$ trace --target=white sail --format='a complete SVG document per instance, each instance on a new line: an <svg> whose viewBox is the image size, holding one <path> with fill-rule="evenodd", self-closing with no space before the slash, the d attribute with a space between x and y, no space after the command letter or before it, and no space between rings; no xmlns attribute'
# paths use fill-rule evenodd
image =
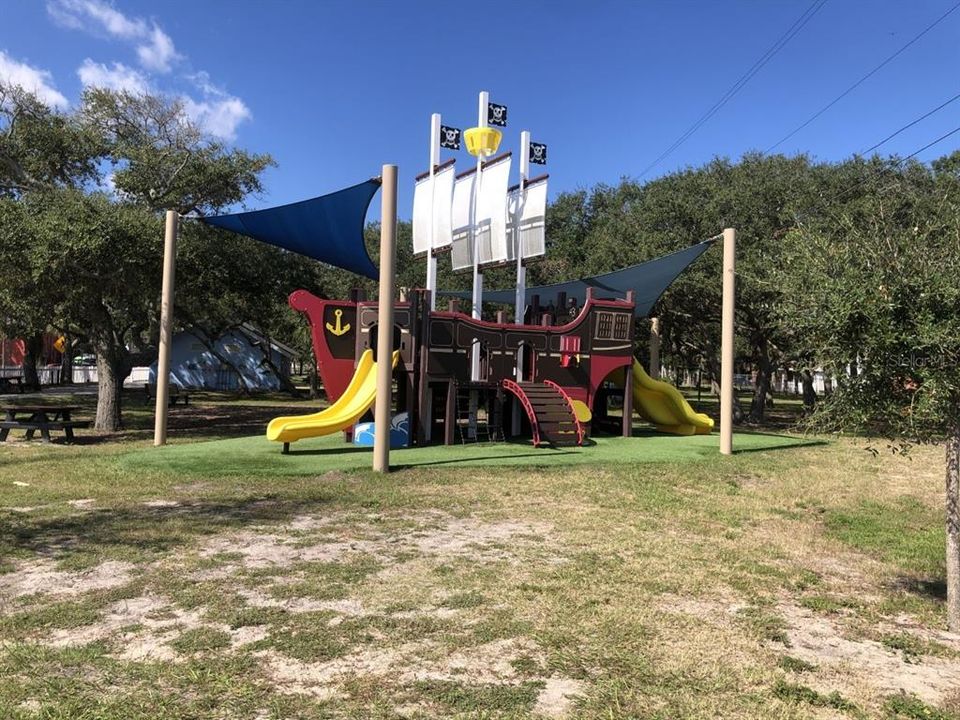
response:
<svg viewBox="0 0 960 720"><path fill-rule="evenodd" d="M479 253L479 261L481 265L504 262L508 258L507 239L507 194L512 157L508 155L491 164L484 165L477 204L476 223L478 236L477 241Z"/></svg>
<svg viewBox="0 0 960 720"><path fill-rule="evenodd" d="M470 229L470 212L473 199L473 191L476 172L469 172L455 179L453 184L451 221L452 229L452 245L451 258L453 270L460 270L471 267L473 263L472 254L472 235Z"/></svg>
<svg viewBox="0 0 960 720"><path fill-rule="evenodd" d="M523 193L517 188L510 192L508 200L509 221L507 243L509 260L515 261L517 247L521 248L523 259L545 255L545 215L547 199L547 178L545 177L526 186Z"/></svg>
<svg viewBox="0 0 960 720"><path fill-rule="evenodd" d="M415 255L426 253L430 246L430 235L433 212L433 204L432 200L434 185L429 175L416 182L415 186L413 204L412 233L413 251Z"/></svg>
<svg viewBox="0 0 960 720"><path fill-rule="evenodd" d="M439 248L449 246L451 242L451 209L453 186L455 171L454 165L450 164L436 172L432 178L428 175L422 177L416 182L413 205L413 250L415 255L426 253L431 245L431 223L433 236L433 248Z"/></svg>
<svg viewBox="0 0 960 720"><path fill-rule="evenodd" d="M452 204L455 173L455 165L452 163L435 174L434 179L434 230L433 245L434 249L451 246L452 240Z"/></svg>

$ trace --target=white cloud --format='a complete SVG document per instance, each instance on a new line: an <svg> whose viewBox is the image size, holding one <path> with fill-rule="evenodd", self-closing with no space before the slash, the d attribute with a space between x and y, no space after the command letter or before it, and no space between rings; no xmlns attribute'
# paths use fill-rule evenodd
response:
<svg viewBox="0 0 960 720"><path fill-rule="evenodd" d="M175 48L173 41L156 23L148 22L141 18L133 18L126 16L104 0L48 0L47 6L48 12L55 21L64 26L93 33L104 32L110 36L134 43L140 63L147 69L157 72L169 72L174 62L182 58Z"/></svg>
<svg viewBox="0 0 960 720"><path fill-rule="evenodd" d="M208 72L202 70L192 74L185 75L185 78L193 84L206 95L219 96L221 97L226 96L226 92L221 88L215 85L212 81Z"/></svg>
<svg viewBox="0 0 960 720"><path fill-rule="evenodd" d="M100 0L50 0L47 4L47 10L52 18L62 25L77 30L91 30L91 23L111 35L128 40L136 40L146 36L149 31L147 23L138 18L131 19L109 4Z"/></svg>
<svg viewBox="0 0 960 720"><path fill-rule="evenodd" d="M169 72L173 62L180 58L174 47L172 39L158 27L154 25L150 34L148 43L139 45L137 49L138 58L144 67L157 72Z"/></svg>
<svg viewBox="0 0 960 720"><path fill-rule="evenodd" d="M118 62L112 63L112 69L87 58L76 71L83 85L99 87L119 91L125 91L135 94L145 94L151 91L149 82L141 73Z"/></svg>
<svg viewBox="0 0 960 720"><path fill-rule="evenodd" d="M52 20L62 26L126 42L135 48L142 72L116 61L109 65L97 63L87 58L76 71L83 85L140 93L156 92L154 82L158 74L169 73L177 62L183 61L188 68L190 64L176 49L173 41L154 20L126 15L114 7L111 0L47 0L47 10ZM183 73L177 80L186 80L196 88L198 97L180 94L185 115L205 132L220 139L231 141L235 139L238 125L253 116L245 102L216 85L204 70L190 74Z"/></svg>
<svg viewBox="0 0 960 720"><path fill-rule="evenodd" d="M198 101L185 95L181 98L187 117L208 133L216 137L226 140L233 140L236 136L236 128L240 122L252 117L250 110L240 98L225 95L217 97L211 97Z"/></svg>
<svg viewBox="0 0 960 720"><path fill-rule="evenodd" d="M8 83L20 86L26 90L35 94L38 98L49 106L63 108L69 105L68 99L54 87L52 75L49 71L37 68L15 60L0 49L0 79Z"/></svg>
<svg viewBox="0 0 960 720"><path fill-rule="evenodd" d="M145 21L138 19L130 19L107 3L100 0L48 0L47 9L52 18L62 25L75 29L91 30L90 21L113 36L133 40L145 36L148 30Z"/></svg>

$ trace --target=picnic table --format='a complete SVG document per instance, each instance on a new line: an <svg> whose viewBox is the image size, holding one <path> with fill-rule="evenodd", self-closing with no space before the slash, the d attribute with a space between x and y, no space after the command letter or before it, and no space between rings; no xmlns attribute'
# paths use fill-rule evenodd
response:
<svg viewBox="0 0 960 720"><path fill-rule="evenodd" d="M25 388L22 376L0 376L0 393L11 393L15 391L20 393L24 392Z"/></svg>
<svg viewBox="0 0 960 720"><path fill-rule="evenodd" d="M168 407L175 407L180 401L184 406L189 405L190 394L185 390L181 390L179 386L175 384L168 384ZM144 404L149 404L155 401L157 392L157 385L148 383L144 386L145 394Z"/></svg>
<svg viewBox="0 0 960 720"><path fill-rule="evenodd" d="M58 430L63 432L67 441L74 440L73 429L89 427L90 421L71 420L71 413L79 408L75 406L30 405L0 406L0 411L4 412L4 419L0 424L0 442L5 442L11 429L22 429L26 431L25 438L30 441L38 430L44 443L51 441L50 430Z"/></svg>

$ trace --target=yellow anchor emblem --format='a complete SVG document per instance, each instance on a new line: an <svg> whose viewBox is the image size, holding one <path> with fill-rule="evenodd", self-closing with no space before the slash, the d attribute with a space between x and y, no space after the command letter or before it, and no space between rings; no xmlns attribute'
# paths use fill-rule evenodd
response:
<svg viewBox="0 0 960 720"><path fill-rule="evenodd" d="M329 332L336 336L341 336L349 331L351 327L349 323L345 325L341 325L341 319L343 312L340 308L334 311L335 317L335 325L326 322L326 327Z"/></svg>

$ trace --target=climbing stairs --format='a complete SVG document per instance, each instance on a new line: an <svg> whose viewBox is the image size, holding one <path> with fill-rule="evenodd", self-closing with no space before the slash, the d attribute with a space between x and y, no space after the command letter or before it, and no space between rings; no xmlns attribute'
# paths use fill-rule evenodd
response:
<svg viewBox="0 0 960 720"><path fill-rule="evenodd" d="M529 419L535 447L546 441L555 447L562 446L582 445L586 435L586 431L574 412L569 396L557 385L551 382L535 382L517 383L511 380L503 380L502 384L505 390L517 396Z"/></svg>

